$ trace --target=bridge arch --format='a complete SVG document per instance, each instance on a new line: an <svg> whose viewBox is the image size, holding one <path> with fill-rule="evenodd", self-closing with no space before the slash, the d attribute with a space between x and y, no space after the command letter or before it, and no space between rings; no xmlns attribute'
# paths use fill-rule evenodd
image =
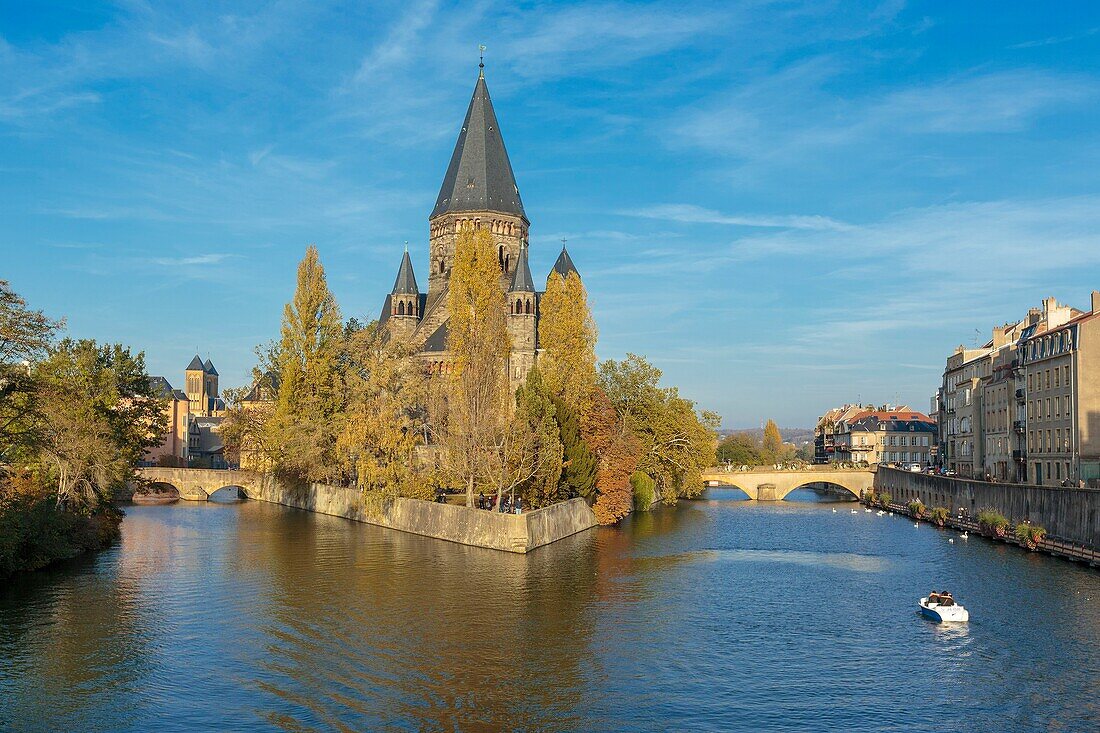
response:
<svg viewBox="0 0 1100 733"><path fill-rule="evenodd" d="M834 481L814 481L803 483L793 487L783 495L782 500L787 501L791 495L803 490L813 491L816 484L822 484L834 490L833 493L845 495L848 500L857 500L861 497L859 492L841 483ZM841 491L834 491L837 489Z"/></svg>
<svg viewBox="0 0 1100 733"><path fill-rule="evenodd" d="M240 485L234 484L227 484L209 492L207 498L209 501L234 501L232 500L242 501L248 498L246 489Z"/></svg>

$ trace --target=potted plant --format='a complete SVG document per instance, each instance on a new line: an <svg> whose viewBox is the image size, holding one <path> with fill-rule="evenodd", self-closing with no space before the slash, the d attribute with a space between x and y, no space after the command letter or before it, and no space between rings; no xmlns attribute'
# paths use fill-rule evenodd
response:
<svg viewBox="0 0 1100 733"><path fill-rule="evenodd" d="M949 516L949 512L947 508L943 507L934 507L929 513L930 520L937 526L941 528L945 526L946 521Z"/></svg>
<svg viewBox="0 0 1100 733"><path fill-rule="evenodd" d="M892 498L890 494L885 492L877 494L878 501L880 506L884 509L889 509L890 502Z"/></svg>
<svg viewBox="0 0 1100 733"><path fill-rule="evenodd" d="M984 535L1001 539L1005 538L1010 521L994 509L982 509L978 515L978 522L980 530Z"/></svg>
<svg viewBox="0 0 1100 733"><path fill-rule="evenodd" d="M910 516L916 519L920 519L924 517L926 509L922 502L918 499L908 502L907 506Z"/></svg>
<svg viewBox="0 0 1100 733"><path fill-rule="evenodd" d="M1015 528L1015 534L1018 541L1028 549L1032 551L1036 550L1040 541L1046 536L1046 530L1042 526L1033 524L1025 520L1017 524Z"/></svg>

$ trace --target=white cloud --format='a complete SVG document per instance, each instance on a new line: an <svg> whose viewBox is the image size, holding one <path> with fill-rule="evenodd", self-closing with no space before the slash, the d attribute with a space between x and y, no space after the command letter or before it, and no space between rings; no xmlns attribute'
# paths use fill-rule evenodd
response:
<svg viewBox="0 0 1100 733"><path fill-rule="evenodd" d="M649 207L619 211L622 215L687 223L698 223L763 228L772 228L821 230L825 229L842 230L851 229L850 225L819 215L729 215L690 204L658 204Z"/></svg>

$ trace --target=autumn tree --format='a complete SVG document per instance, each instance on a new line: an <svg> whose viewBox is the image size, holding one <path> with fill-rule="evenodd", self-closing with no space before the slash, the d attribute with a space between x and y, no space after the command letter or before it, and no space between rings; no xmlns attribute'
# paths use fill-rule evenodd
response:
<svg viewBox="0 0 1100 733"><path fill-rule="evenodd" d="M473 506L475 490L478 486L494 492L500 487L487 469L498 461L499 451L505 441L510 417L507 371L510 342L506 327L505 296L500 283L500 268L490 232L483 230L463 232L457 238L453 265L447 293L450 370L445 376L445 417L440 408L434 409L438 443L442 447L443 468L452 481L466 487L467 506Z"/></svg>
<svg viewBox="0 0 1100 733"><path fill-rule="evenodd" d="M777 425L774 421L769 419L764 429L762 451L762 457L769 463L774 463L782 457L783 451L783 440L779 429Z"/></svg>
<svg viewBox="0 0 1100 733"><path fill-rule="evenodd" d="M555 272L548 280L546 290L539 303L538 339L542 350L538 359L547 385L552 393L561 397L580 413L586 412L596 382L596 362L595 349L597 338L597 330L588 305L586 292L578 274L572 271L564 278Z"/></svg>
<svg viewBox="0 0 1100 733"><path fill-rule="evenodd" d="M320 481L332 478L339 464L335 449L344 402L341 368L344 351L343 325L338 306L327 285L325 273L315 246L310 245L298 267L296 292L284 309L280 340L271 353L270 360L279 378L279 389L272 416L267 426L267 442L273 452L276 467L302 480Z"/></svg>
<svg viewBox="0 0 1100 733"><path fill-rule="evenodd" d="M582 425L584 440L598 458L598 468L596 482L598 490L593 509L599 524L614 524L629 514L633 505L633 492L630 479L638 465L643 453L643 447L626 420L617 410L603 389L598 386L592 392L589 408Z"/></svg>
<svg viewBox="0 0 1100 733"><path fill-rule="evenodd" d="M338 453L346 474L363 490L377 491L384 495L426 498L430 490L424 482L413 480L414 468L413 460L416 447L424 443L426 424L426 397L422 371L414 360L410 347L404 342L389 338L384 329L376 323L364 328L350 328L346 379L349 401L341 432L337 439Z"/></svg>

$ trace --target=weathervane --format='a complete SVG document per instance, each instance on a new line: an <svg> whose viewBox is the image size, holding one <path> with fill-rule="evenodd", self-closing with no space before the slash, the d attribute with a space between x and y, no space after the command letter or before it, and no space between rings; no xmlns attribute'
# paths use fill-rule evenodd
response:
<svg viewBox="0 0 1100 733"><path fill-rule="evenodd" d="M479 69L481 69L481 75L483 75L484 63L484 51L486 50L486 46L483 44L479 44L479 54L480 56Z"/></svg>

